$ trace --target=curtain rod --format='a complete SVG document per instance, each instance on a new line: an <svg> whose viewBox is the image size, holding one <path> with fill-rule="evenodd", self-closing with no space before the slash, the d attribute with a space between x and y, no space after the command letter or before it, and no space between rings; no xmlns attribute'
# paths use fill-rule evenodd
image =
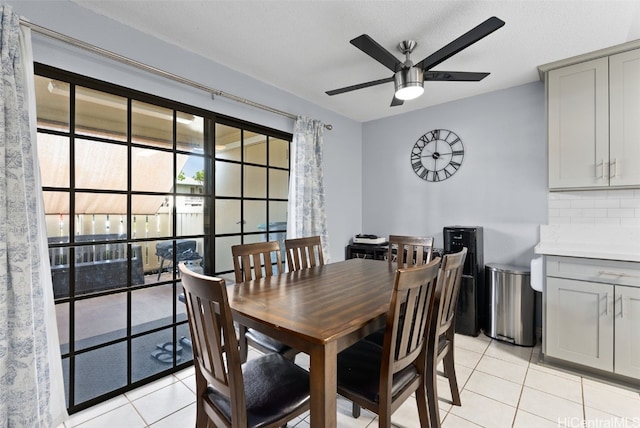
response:
<svg viewBox="0 0 640 428"><path fill-rule="evenodd" d="M293 114L276 109L272 107L249 100L199 83L126 57L74 38L38 25L24 19L20 17L20 24L29 28L36 32L44 35L101 55L113 60L126 64L180 83L196 88L209 93L213 96L219 96L260 109L296 120L297 116ZM332 130L332 124L324 124L325 129Z"/></svg>

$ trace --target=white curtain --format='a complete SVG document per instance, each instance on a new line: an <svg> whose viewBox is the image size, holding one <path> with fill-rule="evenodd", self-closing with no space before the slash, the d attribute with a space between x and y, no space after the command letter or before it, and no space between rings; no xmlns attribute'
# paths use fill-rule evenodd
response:
<svg viewBox="0 0 640 428"><path fill-rule="evenodd" d="M0 4L0 53L2 80L0 84L1 121L0 128L0 374L0 427L57 427L67 418L64 389L47 246L43 200L37 159L34 78L30 31L20 27L19 19L10 6Z"/></svg>
<svg viewBox="0 0 640 428"><path fill-rule="evenodd" d="M297 118L294 128L291 152L291 165L288 204L287 237L292 238L315 236L321 236L325 261L329 261L327 224L326 224L325 199L323 177L323 138L324 124L319 121L302 116Z"/></svg>

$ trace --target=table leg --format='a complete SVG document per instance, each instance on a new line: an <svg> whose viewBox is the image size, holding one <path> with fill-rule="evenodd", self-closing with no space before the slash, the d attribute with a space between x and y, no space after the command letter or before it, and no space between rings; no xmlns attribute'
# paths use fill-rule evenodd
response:
<svg viewBox="0 0 640 428"><path fill-rule="evenodd" d="M324 427L333 428L337 426L337 344L336 342L329 342L324 346L320 346L311 351L310 358L310 424L312 428Z"/></svg>

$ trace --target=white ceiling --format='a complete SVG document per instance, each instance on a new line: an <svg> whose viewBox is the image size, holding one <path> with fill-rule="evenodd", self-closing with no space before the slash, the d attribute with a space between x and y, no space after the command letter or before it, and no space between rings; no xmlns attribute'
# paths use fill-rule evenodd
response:
<svg viewBox="0 0 640 428"><path fill-rule="evenodd" d="M399 114L437 104L538 80L536 66L640 38L640 2L636 0L568 1L555 0L391 1L270 0L266 1L152 1L71 0L79 5L279 88L333 111L362 122ZM479 82L425 82L425 95L398 107L389 107L393 94L393 84L389 83L329 97L324 91L392 76L390 71L349 43L353 38L366 33L388 50L405 60L396 47L401 40L412 39L418 42L411 60L418 62L491 16L496 16L506 22L505 26L437 66L434 70L491 72L490 76Z"/></svg>

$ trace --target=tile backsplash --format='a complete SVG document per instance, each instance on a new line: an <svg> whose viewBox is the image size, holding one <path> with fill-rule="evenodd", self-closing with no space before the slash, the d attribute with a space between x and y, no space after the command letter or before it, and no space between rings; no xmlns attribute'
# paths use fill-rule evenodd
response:
<svg viewBox="0 0 640 428"><path fill-rule="evenodd" d="M600 224L630 226L640 226L640 189L625 189L621 190L592 190L561 192L548 192L548 224Z"/></svg>

